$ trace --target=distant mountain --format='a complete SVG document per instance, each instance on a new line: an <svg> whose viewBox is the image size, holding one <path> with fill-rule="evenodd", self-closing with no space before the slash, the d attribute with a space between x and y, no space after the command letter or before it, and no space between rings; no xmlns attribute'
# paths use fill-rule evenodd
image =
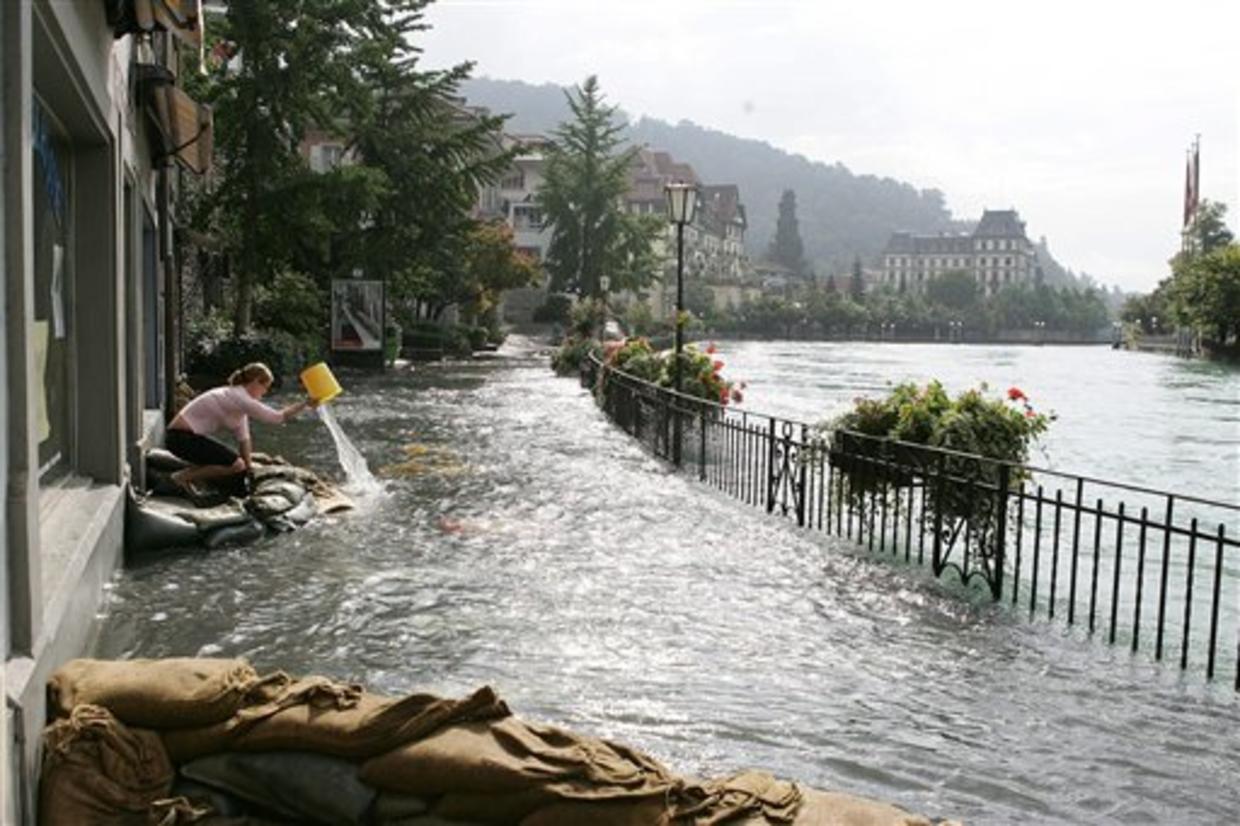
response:
<svg viewBox="0 0 1240 826"><path fill-rule="evenodd" d="M628 140L670 152L677 159L690 163L704 182L715 184L738 184L749 221L745 244L751 257L761 258L774 235L779 199L784 189L795 190L799 228L806 256L819 274L847 272L855 256L875 267L892 231L903 230L918 233L970 231L973 220L956 220L946 206L943 193L935 189L920 189L901 181L853 172L841 163L827 164L784 151L759 140L741 138L684 121L674 125L648 117L633 121L626 116ZM505 130L515 133L546 133L571 116L563 88L552 84L533 85L518 81L477 78L464 82L462 92L470 104L485 107L497 114L511 114ZM1049 282L1075 283L1075 278L1051 258L1044 241L1038 252Z"/></svg>

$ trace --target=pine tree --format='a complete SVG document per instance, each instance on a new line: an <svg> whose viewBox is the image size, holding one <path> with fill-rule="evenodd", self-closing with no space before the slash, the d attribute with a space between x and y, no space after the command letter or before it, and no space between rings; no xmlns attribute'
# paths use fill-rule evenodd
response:
<svg viewBox="0 0 1240 826"><path fill-rule="evenodd" d="M783 191L779 204L776 232L768 251L768 258L773 261L782 265L797 275L805 275L805 263L803 255L803 246L799 233L796 211L796 197L793 190L789 189Z"/></svg>
<svg viewBox="0 0 1240 826"><path fill-rule="evenodd" d="M574 119L564 122L553 132L554 142L547 161L544 183L538 197L544 219L553 229L545 260L552 290L572 292L580 296L602 296L601 277L609 277L611 290L638 289L651 281L657 268L651 245L663 226L656 217L627 213L622 202L628 187L628 173L636 149L620 151L623 124L613 121L615 108L604 105L596 76L591 76L567 98Z"/></svg>
<svg viewBox="0 0 1240 826"><path fill-rule="evenodd" d="M853 264L851 281L850 286L850 294L853 300L861 303L864 299L865 289L862 271L862 266L860 258L856 257Z"/></svg>

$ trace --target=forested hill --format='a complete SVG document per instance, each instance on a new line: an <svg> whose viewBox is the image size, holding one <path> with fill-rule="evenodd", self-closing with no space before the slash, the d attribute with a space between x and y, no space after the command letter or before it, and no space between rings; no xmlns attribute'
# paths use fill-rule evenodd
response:
<svg viewBox="0 0 1240 826"><path fill-rule="evenodd" d="M749 221L745 242L751 257L762 257L774 233L778 202L784 188L796 192L798 220L805 252L819 273L846 272L857 254L869 265L875 265L892 231L905 230L913 232L968 231L978 216L962 216L964 221L954 220L939 190L922 190L894 179L854 173L841 163L827 164L781 150L762 141L738 137L684 121L674 125L649 117L629 122L628 135L633 142L670 152L676 159L691 163L706 184L734 183L739 186ZM552 84L534 85L522 82L477 78L466 81L461 90L470 104L512 115L505 128L512 133L546 133L571 116L562 88ZM1057 274L1064 272L1046 253L1046 261Z"/></svg>

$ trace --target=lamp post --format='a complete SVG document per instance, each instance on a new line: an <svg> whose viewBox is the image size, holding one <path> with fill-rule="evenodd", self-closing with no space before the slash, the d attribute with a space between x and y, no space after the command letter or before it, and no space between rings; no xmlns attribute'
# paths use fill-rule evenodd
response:
<svg viewBox="0 0 1240 826"><path fill-rule="evenodd" d="M665 189L668 219L677 227L677 275L673 386L676 393L680 393L682 378L683 322L683 302L684 226L693 221L697 203L697 188L694 184L677 181L666 184ZM678 415L675 420L674 457L675 464L679 465L681 444L680 433L680 419Z"/></svg>
<svg viewBox="0 0 1240 826"><path fill-rule="evenodd" d="M693 221L696 209L697 195L697 188L692 184L677 181L665 185L668 218L677 228L677 276L675 340L674 388L678 393L681 388L681 355L683 347L683 276L684 254L684 227Z"/></svg>

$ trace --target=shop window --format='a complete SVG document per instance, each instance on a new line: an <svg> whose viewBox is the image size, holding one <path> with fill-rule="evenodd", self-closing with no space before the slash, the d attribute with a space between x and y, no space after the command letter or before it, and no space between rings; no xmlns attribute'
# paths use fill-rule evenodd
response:
<svg viewBox="0 0 1240 826"><path fill-rule="evenodd" d="M72 452L71 346L73 341L72 250L71 160L63 130L58 127L48 110L36 99L33 106L32 121L34 257L34 379L32 383L35 400L39 466L41 479L60 475L68 468Z"/></svg>

